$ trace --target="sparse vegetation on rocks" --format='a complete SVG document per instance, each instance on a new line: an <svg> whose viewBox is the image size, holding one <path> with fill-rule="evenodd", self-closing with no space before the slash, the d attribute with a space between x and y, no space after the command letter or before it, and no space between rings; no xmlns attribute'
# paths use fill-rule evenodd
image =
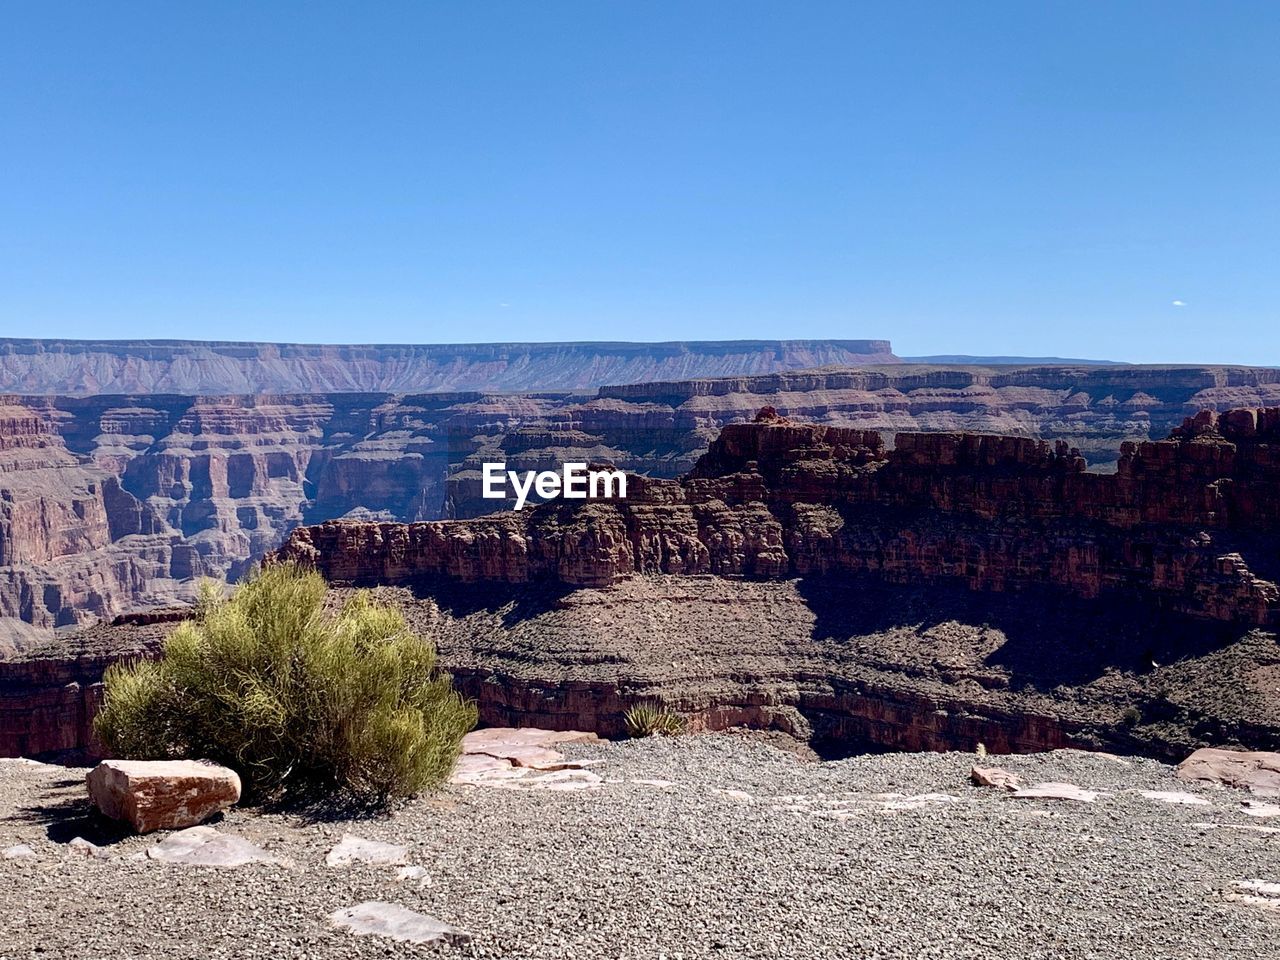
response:
<svg viewBox="0 0 1280 960"><path fill-rule="evenodd" d="M246 797L254 801L338 799L378 805L440 785L452 769L462 736L475 725L476 710L453 691L449 677L436 669L434 645L410 629L399 611L374 603L365 592L354 594L336 614L324 610L325 582L318 574L282 564L257 573L225 600L215 588L204 591L199 618L179 626L166 641L161 659L115 665L105 675L106 698L94 727L110 753L136 759L203 758L225 764L242 775Z"/></svg>
<svg viewBox="0 0 1280 960"><path fill-rule="evenodd" d="M679 715L665 708L658 700L645 700L634 704L625 712L625 723L628 734L633 738L639 738L657 735L675 735L685 732L686 720Z"/></svg>

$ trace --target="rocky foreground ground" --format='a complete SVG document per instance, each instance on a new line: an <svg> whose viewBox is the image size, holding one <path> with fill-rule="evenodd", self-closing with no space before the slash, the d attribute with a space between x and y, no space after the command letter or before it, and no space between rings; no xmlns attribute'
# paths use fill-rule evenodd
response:
<svg viewBox="0 0 1280 960"><path fill-rule="evenodd" d="M212 829L253 843L268 860L223 869L174 863L146 855L169 835L126 836L90 816L81 769L0 760L0 958L61 957L367 957L433 955L548 958L927 957L1262 958L1280 956L1280 885L1280 837L1280 807L1234 790L1184 782L1160 762L1070 751L976 761L1018 773L1026 783L1067 781L1093 800L1022 799L968 782L973 754L888 754L821 763L758 741L722 734L612 743L569 743L557 747L587 769L448 787L382 818L323 818L234 809ZM426 947L335 926L333 915L373 900L438 919L471 935L464 945ZM398 863L330 865L344 836L404 846Z"/></svg>

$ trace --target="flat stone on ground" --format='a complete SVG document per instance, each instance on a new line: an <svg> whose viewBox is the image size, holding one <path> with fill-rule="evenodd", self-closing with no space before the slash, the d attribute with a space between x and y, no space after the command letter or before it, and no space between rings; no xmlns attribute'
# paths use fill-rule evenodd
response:
<svg viewBox="0 0 1280 960"><path fill-rule="evenodd" d="M1101 795L1097 792L1086 790L1072 784L1053 782L1039 783L1029 788L1020 788L1009 795L1016 799L1058 799L1090 803L1094 802Z"/></svg>
<svg viewBox="0 0 1280 960"><path fill-rule="evenodd" d="M407 862L409 848L405 846L364 839L347 833L329 852L326 857L326 864L331 867L345 866L354 863L360 863L380 865L401 865Z"/></svg>
<svg viewBox="0 0 1280 960"><path fill-rule="evenodd" d="M543 770L554 770L573 765L554 746L561 743L590 741L598 739L595 734L578 731L556 731L533 728L487 728L469 733L462 740L462 755L482 755L511 761L514 765Z"/></svg>
<svg viewBox="0 0 1280 960"><path fill-rule="evenodd" d="M285 863L280 859L270 854L250 841L238 836L222 833L211 827L197 826L170 834L157 844L147 849L146 853L149 858L159 861L193 866L234 867L256 862L271 863Z"/></svg>
<svg viewBox="0 0 1280 960"><path fill-rule="evenodd" d="M452 945L463 945L471 941L469 934L439 920L394 904L378 901L369 901L331 913L329 919L334 925L359 935L374 935L416 944L440 943Z"/></svg>
<svg viewBox="0 0 1280 960"><path fill-rule="evenodd" d="M37 855L33 849L28 845L24 844L17 844L5 848L0 854L5 859L11 860L28 859L36 859Z"/></svg>
<svg viewBox="0 0 1280 960"><path fill-rule="evenodd" d="M138 833L145 833L160 829L179 829L196 825L237 802L241 794L241 778L231 769L214 764L198 761L151 761L107 760L99 764L86 777L91 801L106 817L129 822Z"/></svg>
<svg viewBox="0 0 1280 960"><path fill-rule="evenodd" d="M1199 780L1244 789L1261 796L1280 796L1280 753L1260 751L1251 752L1226 750L1214 748L1200 748L1177 766L1176 775L1183 780Z"/></svg>
<svg viewBox="0 0 1280 960"><path fill-rule="evenodd" d="M1242 802L1240 812L1253 817L1262 818L1267 818L1276 816L1280 816L1280 805L1251 800L1246 800Z"/></svg>
<svg viewBox="0 0 1280 960"><path fill-rule="evenodd" d="M1140 794L1149 799L1166 803L1185 805L1211 805L1208 800L1197 795L1176 791L1165 791L1143 790Z"/></svg>
<svg viewBox="0 0 1280 960"><path fill-rule="evenodd" d="M599 737L594 733L579 731L557 731L526 727L518 728L494 727L472 731L463 738L462 749L463 753L492 753L492 747L496 745L529 745L549 748L561 743L598 741Z"/></svg>

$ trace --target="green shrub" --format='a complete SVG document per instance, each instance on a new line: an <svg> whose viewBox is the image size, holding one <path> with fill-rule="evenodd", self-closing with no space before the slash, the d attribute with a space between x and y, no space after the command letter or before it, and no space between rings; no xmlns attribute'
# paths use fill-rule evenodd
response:
<svg viewBox="0 0 1280 960"><path fill-rule="evenodd" d="M630 737L637 738L655 735L675 735L683 732L687 723L684 718L668 710L656 700L647 700L636 703L627 710L624 716L627 732Z"/></svg>
<svg viewBox="0 0 1280 960"><path fill-rule="evenodd" d="M107 750L120 758L205 758L230 766L242 776L246 797L254 801L337 799L379 804L436 786L448 776L458 754L462 736L475 725L476 709L453 692L449 676L436 671L434 646L411 631L399 611L373 602L365 591L355 594L336 615L324 609L326 586L320 575L285 565L262 570L225 599L214 589L203 591L197 618L181 625L167 638L161 660L114 665L105 675L105 703L94 725Z"/></svg>

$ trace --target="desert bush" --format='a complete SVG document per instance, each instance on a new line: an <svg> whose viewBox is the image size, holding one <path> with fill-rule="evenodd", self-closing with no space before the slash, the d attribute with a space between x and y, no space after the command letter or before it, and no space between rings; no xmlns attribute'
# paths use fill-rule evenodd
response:
<svg viewBox="0 0 1280 960"><path fill-rule="evenodd" d="M179 626L167 639L160 660L115 665L105 673L105 703L94 726L107 750L121 758L207 758L233 768L242 776L246 797L256 801L338 799L380 804L438 785L450 773L464 735L476 722L476 710L453 691L450 678L436 669L434 645L412 632L401 614L359 591L336 613L324 610L326 586L320 575L283 564L258 572L225 600L217 590L203 590L197 618Z"/></svg>
<svg viewBox="0 0 1280 960"><path fill-rule="evenodd" d="M668 710L656 700L647 700L636 703L625 712L624 719L628 735L633 738L645 737L655 735L675 735L683 732L686 725L685 719L677 714Z"/></svg>

